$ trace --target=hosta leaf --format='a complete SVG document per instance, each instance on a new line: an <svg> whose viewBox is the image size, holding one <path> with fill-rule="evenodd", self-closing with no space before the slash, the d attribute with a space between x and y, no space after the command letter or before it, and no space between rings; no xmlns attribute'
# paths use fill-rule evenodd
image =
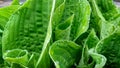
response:
<svg viewBox="0 0 120 68"><path fill-rule="evenodd" d="M120 29L117 29L116 31L107 37L100 41L96 48L97 52L103 55L107 58L107 62L105 66L105 68L110 68L108 67L114 68L112 67L118 68L120 65L120 61L119 63L120 59L119 60L120 56L120 51L119 53L120 49L120 40L119 42L120 36L120 30L119 32Z"/></svg>
<svg viewBox="0 0 120 68"><path fill-rule="evenodd" d="M3 29L4 29L4 28L10 17L19 7L19 5L11 5L9 6L0 8L0 28Z"/></svg>
<svg viewBox="0 0 120 68"><path fill-rule="evenodd" d="M110 19L120 13L119 12L119 11L117 7L114 2L114 0L96 0L97 4L99 7L99 8L101 11L106 20L110 20Z"/></svg>
<svg viewBox="0 0 120 68"><path fill-rule="evenodd" d="M93 63L94 61L90 59L90 55L88 51L89 51L89 49L97 47L96 46L96 45L99 41L98 37L97 37L95 32L94 29L92 29L87 38L85 41L82 52L82 56L78 66L76 67L81 68L93 68L94 64ZM93 62L88 62L91 60Z"/></svg>
<svg viewBox="0 0 120 68"><path fill-rule="evenodd" d="M84 58L85 56L82 58L84 59L84 63L82 59L81 62L77 68L103 68L105 66L106 60L107 60L105 56L102 55L95 52L94 49L95 48L93 48L89 50L86 54L90 55L88 56L93 58L89 59L93 61L90 63L85 63L86 61L85 60L89 58ZM95 60L95 64L94 62Z"/></svg>
<svg viewBox="0 0 120 68"><path fill-rule="evenodd" d="M105 56L102 55L95 52L94 49L95 48L89 50L89 54L93 59L96 63L94 68L103 68L106 63L107 60Z"/></svg>
<svg viewBox="0 0 120 68"><path fill-rule="evenodd" d="M76 0L74 1L70 0L69 2L68 0L68 5L66 9L69 9L65 11L68 11L71 15L71 13L75 14L75 18L74 18L72 27L71 34L72 40L74 40L74 41L82 34L87 31L87 30L89 26L89 22L91 11L90 5L89 4L87 0Z"/></svg>
<svg viewBox="0 0 120 68"><path fill-rule="evenodd" d="M13 4L12 5L0 8L0 64L3 64L2 53L2 37L1 39L2 35L3 32L2 32L6 24L10 17L19 7L19 0L16 1L14 0L11 2L14 3L13 2L18 4L15 4L17 5ZM0 67L2 67L1 65Z"/></svg>
<svg viewBox="0 0 120 68"><path fill-rule="evenodd" d="M35 68L36 63L35 56L33 53L30 57L30 58L28 62L27 67L31 68Z"/></svg>
<svg viewBox="0 0 120 68"><path fill-rule="evenodd" d="M99 41L99 39L96 34L94 30L95 29L92 29L85 42L85 45L88 46L89 50L91 48L97 47L96 46Z"/></svg>
<svg viewBox="0 0 120 68"><path fill-rule="evenodd" d="M51 28L51 26L48 27L49 22L49 18L51 10L51 4L52 0L27 0L19 9L19 10L14 13L7 24L3 34L2 42L3 56L8 50L17 49L15 48L24 49L22 50L26 49L29 53L29 55L35 54L36 59L37 61L40 54L41 54L42 46L45 45L45 48L48 43L48 41L45 41L45 44L44 41L46 37L46 35L49 36L49 30L52 30L48 28ZM47 32L47 28L48 30L48 35ZM44 62L48 62L50 61L46 61ZM46 66L48 66L47 64Z"/></svg>
<svg viewBox="0 0 120 68"><path fill-rule="evenodd" d="M42 51L40 56L36 64L35 68L41 68L39 67L50 68L52 65L51 61L50 63L51 60L48 53L49 53L49 48L50 44L52 37L51 39L52 33L52 23L53 15L55 7L55 5L56 1L54 0L53 0L51 12L50 16L50 20L48 26L47 32L44 44L43 45Z"/></svg>
<svg viewBox="0 0 120 68"><path fill-rule="evenodd" d="M56 7L53 14L52 25L53 27L52 28L53 28L53 31L57 25L58 25L61 19L63 14L63 12L65 7L65 0L64 1L63 0L58 0L56 1L56 5L55 6ZM63 1L63 3L61 3ZM59 4L60 4L60 5ZM59 5L59 6L58 5ZM58 6L58 7L57 6Z"/></svg>
<svg viewBox="0 0 120 68"><path fill-rule="evenodd" d="M88 64L89 65L88 63L89 57L88 50L88 46L86 45L84 45L82 49L82 55L79 63L77 67L78 68L89 68Z"/></svg>
<svg viewBox="0 0 120 68"><path fill-rule="evenodd" d="M116 28L115 27L112 23L106 22L103 23L102 21L101 32L101 39L102 39L108 36L114 32Z"/></svg>
<svg viewBox="0 0 120 68"><path fill-rule="evenodd" d="M50 56L55 64L56 68L72 68L72 66L76 63L77 63L80 58L80 56L79 56L81 53L81 46L78 45L71 41L60 40L55 42L54 42L50 48L49 52Z"/></svg>
<svg viewBox="0 0 120 68"><path fill-rule="evenodd" d="M10 63L15 63L19 64L24 65L26 66L28 61L28 52L26 50L16 49L12 49L14 50L9 50L4 54L3 58Z"/></svg>
<svg viewBox="0 0 120 68"><path fill-rule="evenodd" d="M64 23L65 20L73 14L74 14L73 24L72 22L73 26L72 24L71 36L71 40L74 40L75 41L79 36L85 32L86 32L87 28L88 30L90 15L91 11L90 6L87 0L73 0L75 1L71 0L66 0L65 3L65 7L62 17L61 21L59 18L60 22L60 23Z"/></svg>
<svg viewBox="0 0 120 68"><path fill-rule="evenodd" d="M74 18L74 14L68 18L65 22L58 25L55 30L55 40L63 39L66 40L64 39L69 40L70 40L70 38L71 26Z"/></svg>
<svg viewBox="0 0 120 68"><path fill-rule="evenodd" d="M111 18L110 22L109 20L108 23L109 23L113 25L114 25L115 28L120 27L120 14L117 15Z"/></svg>
<svg viewBox="0 0 120 68"><path fill-rule="evenodd" d="M103 23L106 22L106 21L101 12L100 9L99 9L97 4L95 0L89 0L89 2L91 6L92 10L90 22L90 27L95 29L96 33L97 31L98 36L100 36L101 25L102 21Z"/></svg>
<svg viewBox="0 0 120 68"><path fill-rule="evenodd" d="M3 37L3 52L7 52L5 51L10 50L16 48L26 49L30 52L35 52L37 53L41 51L41 47L43 44L44 40L46 36L48 23L49 19L49 13L50 13L49 9L50 5L49 7L46 6L46 8L42 8L42 6L38 4L36 6L35 3L39 2L43 5L48 5L46 3L50 2L48 1L49 2L45 1L41 2L43 0L39 1L41 0L28 0L17 12L13 14L8 23L5 29ZM38 9L41 8L43 9ZM44 18L45 17L47 18ZM13 32L14 31L16 32Z"/></svg>
<svg viewBox="0 0 120 68"><path fill-rule="evenodd" d="M89 0L89 2L92 8L92 13L93 17L97 17L95 18L98 19L99 22L99 18L101 20L105 20L99 8L98 7L97 2L96 4L96 0Z"/></svg>

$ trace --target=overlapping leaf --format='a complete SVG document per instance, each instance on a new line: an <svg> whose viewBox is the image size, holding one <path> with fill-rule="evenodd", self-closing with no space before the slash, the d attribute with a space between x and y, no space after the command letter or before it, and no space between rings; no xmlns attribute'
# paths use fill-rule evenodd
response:
<svg viewBox="0 0 120 68"><path fill-rule="evenodd" d="M54 42L51 47L49 52L50 56L52 59L56 67L57 68L72 68L72 65L73 67L75 63L79 61L78 60L81 58L77 56L79 55L77 54L81 54L81 48L82 50L81 46L78 45L71 41L61 40Z"/></svg>
<svg viewBox="0 0 120 68"><path fill-rule="evenodd" d="M46 37L47 33L47 29L49 29L48 26L49 22L49 18L51 10L51 5L52 0L44 1L46 0L29 0L24 3L26 4L23 4L19 10L14 13L7 24L3 34L2 42L3 46L2 44L3 57L4 55L8 50L12 50L17 48L20 49L24 49L28 51L29 53L29 55L34 54L35 54L36 58L37 61L39 55L40 55L44 41ZM51 3L51 4L47 4L50 3ZM49 62L48 60L47 62ZM42 4L39 4L40 3Z"/></svg>

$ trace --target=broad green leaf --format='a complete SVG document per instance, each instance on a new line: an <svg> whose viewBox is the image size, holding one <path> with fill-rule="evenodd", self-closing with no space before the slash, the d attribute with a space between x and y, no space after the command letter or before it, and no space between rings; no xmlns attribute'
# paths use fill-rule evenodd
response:
<svg viewBox="0 0 120 68"><path fill-rule="evenodd" d="M106 20L110 20L110 19L120 13L119 12L119 11L117 7L114 2L114 0L96 0L97 4L99 7L99 8Z"/></svg>
<svg viewBox="0 0 120 68"><path fill-rule="evenodd" d="M43 46L43 49L41 54L35 66L35 68L41 68L42 67L47 68L51 68L53 64L51 61L50 57L48 51L49 53L49 50L50 44L46 44L46 46Z"/></svg>
<svg viewBox="0 0 120 68"><path fill-rule="evenodd" d="M54 31L55 27L60 23L60 20L61 20L62 16L63 16L64 8L65 8L65 0L64 1L63 0L57 0L55 6L56 7L53 14L52 25L53 27L52 28ZM59 3L63 1L63 3ZM60 5L59 4L60 4ZM58 5L59 5L59 6ZM58 6L58 7L57 7Z"/></svg>
<svg viewBox="0 0 120 68"><path fill-rule="evenodd" d="M90 24L94 29L95 27L96 33L97 31L98 37L99 35L101 39L107 36L114 31L115 27L114 29L114 26L111 21L106 21L102 14L102 13L99 8L99 6L96 1L97 0L89 0L89 1L91 5L93 13L92 11L91 22L91 24ZM99 2L97 2L101 4L103 3ZM102 5L101 7L103 7ZM101 1L102 1L103 0L101 0ZM107 3L108 3L109 2L107 2ZM104 4L105 4L105 3L104 2ZM113 21L114 21L114 20L113 19ZM117 22L116 21L116 23L117 23ZM106 1L107 1L107 0L106 0Z"/></svg>
<svg viewBox="0 0 120 68"><path fill-rule="evenodd" d="M71 40L75 40L74 41L82 34L87 31L89 24L89 22L91 10L90 6L87 0L73 0L75 1L71 0L66 0L65 2L64 13L63 11L62 13L63 9L60 11L59 11L61 15L58 14L58 10L56 13L55 11L55 15L57 13L59 16L54 17L58 19L54 19L58 21L56 22L59 22L60 19L60 23L64 23L65 20L73 14L74 14L74 19L73 20L71 32L70 37L71 35ZM58 0L57 0L58 2L60 1ZM61 17L62 15L62 19Z"/></svg>
<svg viewBox="0 0 120 68"><path fill-rule="evenodd" d="M100 38L104 38L105 36L109 35L110 32L111 34L114 29L114 25L108 23L112 23L117 24L119 20L118 19L114 20L117 16L118 18L118 15L119 13L117 8L113 2L113 0L89 0L89 1L91 5L93 13L92 11L91 22L91 24L90 24L94 29L95 27L95 29L97 33ZM106 28L107 26L107 30Z"/></svg>
<svg viewBox="0 0 120 68"><path fill-rule="evenodd" d="M120 29L117 29L115 32L110 35L99 42L96 48L97 52L103 55L107 58L107 62L105 66L105 68L110 68L108 67L114 68L118 68L120 65L120 61L119 63L120 59L119 60L120 56L120 51L119 53L120 49L120 40L119 42L120 36L120 30L119 32Z"/></svg>
<svg viewBox="0 0 120 68"><path fill-rule="evenodd" d="M93 64L94 66L93 62L95 61L90 62L88 61L92 59L88 59L90 58L89 51L88 53L89 49L94 48L95 48L99 40L98 37L97 37L95 32L94 29L92 29L87 38L85 41L82 52L82 56L78 66L76 67L81 68L93 68Z"/></svg>
<svg viewBox="0 0 120 68"><path fill-rule="evenodd" d="M100 33L101 39L102 39L108 36L114 32L116 28L114 24L108 22L104 22L104 24L102 21L101 31L101 35Z"/></svg>
<svg viewBox="0 0 120 68"><path fill-rule="evenodd" d="M44 45L43 50L44 50L46 51L46 49L45 49L48 43L48 40L45 41L45 44L44 42L45 38L48 39L51 34L49 33L51 33L50 29L51 27L49 21L52 3L51 4L52 0L27 0L19 9L19 10L14 13L11 17L8 23L7 24L5 29L3 33L2 42L3 46L2 44L3 57L5 53L9 50L15 49L17 48L22 49L24 50L25 48L28 52L30 57L34 52L36 59L34 60L38 60L39 56L40 55L42 50L42 46ZM49 66L50 65L46 63L46 66L40 66L45 68L46 67L48 68ZM44 56L44 59L41 60L43 60L46 59L46 61L43 62L46 62L50 63L49 58L48 61ZM42 53L43 56L44 52L44 51ZM47 31L48 28L48 33ZM47 38L46 36L47 34ZM40 63L42 63L41 61Z"/></svg>
<svg viewBox="0 0 120 68"><path fill-rule="evenodd" d="M97 21L96 21L97 23L100 19L101 20L105 21L105 19L102 14L99 8L98 7L97 2L96 4L96 0L88 0L91 6L92 10L92 16L95 20L99 20Z"/></svg>
<svg viewBox="0 0 120 68"><path fill-rule="evenodd" d="M72 0L68 1L68 7L67 5L68 9L68 10L65 11L69 12L71 15L71 13L75 14L75 15L72 26L71 35L72 40L75 40L73 41L77 40L77 38L85 32L86 32L89 26L90 15L91 13L91 8L87 0L77 0L73 1Z"/></svg>
<svg viewBox="0 0 120 68"><path fill-rule="evenodd" d="M1 42L0 47L0 64L3 64L2 53L2 37L1 39L2 35L3 32L1 32L4 28L11 15L19 8L19 5L11 5L9 6L8 6L0 8L0 44ZM19 2L18 1L18 3L19 3ZM2 67L2 66L1 65L1 67Z"/></svg>
<svg viewBox="0 0 120 68"><path fill-rule="evenodd" d="M4 29L4 28L10 17L15 11L17 11L20 6L18 5L12 5L8 6L0 8L0 28L3 29Z"/></svg>
<svg viewBox="0 0 120 68"><path fill-rule="evenodd" d="M3 29L4 29L4 28L10 17L15 11L17 11L20 6L19 4L19 0L13 0L11 4L11 5L0 8L0 28Z"/></svg>
<svg viewBox="0 0 120 68"><path fill-rule="evenodd" d="M77 68L89 68L89 63L88 62L89 58L88 47L87 45L84 45L82 49L82 55L78 65Z"/></svg>
<svg viewBox="0 0 120 68"><path fill-rule="evenodd" d="M27 67L31 68L35 68L36 63L35 56L36 55L32 54L29 59L27 66Z"/></svg>
<svg viewBox="0 0 120 68"><path fill-rule="evenodd" d="M89 50L91 48L97 47L96 46L99 41L99 39L96 34L94 30L95 29L92 29L85 42L85 45L88 46Z"/></svg>
<svg viewBox="0 0 120 68"><path fill-rule="evenodd" d="M92 11L90 21L90 27L95 29L96 33L97 31L98 36L100 36L101 25L102 21L103 23L106 22L106 21L101 12L100 9L99 10L97 3L96 5L96 0L88 0L91 6Z"/></svg>
<svg viewBox="0 0 120 68"><path fill-rule="evenodd" d="M74 14L68 18L65 22L58 25L55 30L55 40L56 40L65 39L63 40L67 39L65 40L70 40L70 38L71 26L74 18Z"/></svg>
<svg viewBox="0 0 120 68"><path fill-rule="evenodd" d="M14 63L20 64L26 66L28 61L28 52L26 50L16 49L12 49L14 50L9 50L5 53L3 57L4 59L5 60L9 63L11 64Z"/></svg>
<svg viewBox="0 0 120 68"><path fill-rule="evenodd" d="M105 65L107 60L105 56L102 55L95 52L94 48L89 50L89 54L93 59L96 63L94 68L103 68Z"/></svg>
<svg viewBox="0 0 120 68"><path fill-rule="evenodd" d="M54 14L56 0L53 0L52 3L52 7L51 11L50 18L47 30L47 32L43 46L41 54L36 64L35 68L39 68L42 67L46 68L50 68L52 64L51 61L50 57L49 56L49 48L51 40L52 32L52 26L53 12Z"/></svg>
<svg viewBox="0 0 120 68"><path fill-rule="evenodd" d="M55 42L54 42L50 48L49 52L50 56L54 63L56 67L57 68L72 68L72 65L73 67L75 63L77 63L80 58L81 52L81 48L82 50L81 46L78 45L71 41L60 40Z"/></svg>
<svg viewBox="0 0 120 68"><path fill-rule="evenodd" d="M83 59L82 59L80 64L79 64L77 68L103 68L104 67L107 60L105 56L102 55L95 52L94 49L95 48L93 48L88 51L87 49L88 52L86 54L90 55L88 56L93 58L89 59L93 61L90 63L85 63L86 61L85 60L89 58L88 57L84 58L86 56L83 56ZM87 61L88 61L89 60L87 60ZM95 63L94 64L94 62L95 62Z"/></svg>
<svg viewBox="0 0 120 68"><path fill-rule="evenodd" d="M120 14L117 15L113 17L112 17L110 21L108 21L109 23L114 25L116 27L120 27Z"/></svg>
<svg viewBox="0 0 120 68"><path fill-rule="evenodd" d="M44 8L40 5L42 4L44 6L49 4L46 4L50 2L51 1L33 0L28 0L18 11L13 14L8 23L5 29L2 40L3 46L3 53L7 51L8 50L14 49L16 48L25 49L29 50L27 51L31 53L34 52L39 53L41 50L41 48L44 42L44 40L46 36L48 23L49 21L50 12L50 8L47 6L46 7L47 8ZM37 3L41 3L36 5L35 4ZM41 10L38 8L42 8Z"/></svg>

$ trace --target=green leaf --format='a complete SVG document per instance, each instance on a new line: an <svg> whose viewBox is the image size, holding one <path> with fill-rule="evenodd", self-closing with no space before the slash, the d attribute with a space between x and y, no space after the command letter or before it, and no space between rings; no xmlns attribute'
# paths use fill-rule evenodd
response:
<svg viewBox="0 0 120 68"><path fill-rule="evenodd" d="M63 0L57 0L55 6L56 7L54 13L53 13L52 25L53 27L52 27L54 31L55 27L60 23L60 21L63 15L64 9L65 8L65 0L64 1ZM59 3L63 1L63 3ZM59 2L59 1L61 1ZM59 4L60 4L60 5ZM59 6L58 5L59 5ZM57 7L58 6L58 7Z"/></svg>
<svg viewBox="0 0 120 68"><path fill-rule="evenodd" d="M35 56L35 60L38 60L39 56L41 54L41 50L43 55L44 51L43 51L42 52L42 48L43 46L43 50L45 50L46 52L46 47L48 43L48 37L49 39L51 35L51 33L52 27L50 22L49 24L49 21L51 9L52 3L51 5L52 0L27 0L19 9L19 10L14 13L11 17L8 23L7 24L5 29L3 33L2 44L3 44L2 46L3 56L8 50L17 49L15 48L24 49L22 50L26 49L28 52L30 57L34 52ZM47 64L43 66L40 66L46 68L50 67L49 64L45 63ZM41 60L45 60L47 61L43 61L46 62L50 63L49 59L45 58ZM46 38L47 40L46 40L44 44L44 41ZM48 53L45 53L45 56L47 56L46 54ZM48 46L47 50L49 48ZM43 56L40 56L42 57L43 57ZM42 63L41 61L40 63Z"/></svg>
<svg viewBox="0 0 120 68"><path fill-rule="evenodd" d="M92 29L85 42L85 45L88 46L89 50L91 48L97 47L96 46L99 41L99 39L96 34L94 30L95 29Z"/></svg>
<svg viewBox="0 0 120 68"><path fill-rule="evenodd" d="M49 0L50 1L34 0L29 0L24 3L26 4L23 4L19 10L14 13L7 24L4 32L3 35L2 44L3 42L2 48L3 46L3 53L4 53L8 50L19 48L22 49L27 49L30 54L34 52L38 56L40 53L42 49L42 48L47 32L48 25L50 13L51 10L50 9L51 5L47 3L52 2ZM41 4L37 4L37 3L41 3ZM42 6L40 5L44 5ZM42 7L44 6L44 8ZM40 8L42 9L39 9Z"/></svg>
<svg viewBox="0 0 120 68"><path fill-rule="evenodd" d="M116 29L115 25L111 23L107 22L102 22L101 31L101 36L100 34L101 38L102 39L108 36L113 33Z"/></svg>
<svg viewBox="0 0 120 68"><path fill-rule="evenodd" d="M103 16L100 10L98 7L97 3L96 3L96 0L89 0L89 3L90 3L92 10L92 15L94 17L94 19L98 20L99 21L99 19L104 21L105 19ZM95 18L95 17L97 17ZM97 22L97 21L96 22Z"/></svg>
<svg viewBox="0 0 120 68"><path fill-rule="evenodd" d="M60 20L60 23L64 23L65 20L73 14L74 14L74 17L72 25L71 33L70 37L71 35L71 40L75 40L74 41L82 34L87 31L87 30L89 26L89 22L91 10L90 6L87 0L78 0L80 1L76 0L72 1L74 0L68 0L64 1L63 0L63 4L61 4L61 6L57 9L56 9L55 16L54 16L57 21L56 24L58 21L58 25ZM62 1L60 0L61 1L57 0L58 3ZM64 2L65 2L65 7L63 6L64 5ZM61 12L60 10L57 10L59 9L61 8ZM64 7L64 11L63 13L63 8ZM54 21L53 23L55 23Z"/></svg>
<svg viewBox="0 0 120 68"><path fill-rule="evenodd" d="M0 8L0 28L3 30L11 15L16 11L17 11L20 6L19 4L19 0L13 0L11 5Z"/></svg>
<svg viewBox="0 0 120 68"><path fill-rule="evenodd" d="M89 50L89 54L93 59L96 63L94 68L103 68L107 60L105 56L102 55L95 52L94 48Z"/></svg>
<svg viewBox="0 0 120 68"><path fill-rule="evenodd" d="M5 53L4 54L3 56L4 60L5 60L9 63L11 64L14 63L20 64L26 66L28 61L28 52L26 50L16 49L12 49L14 50L9 50Z"/></svg>
<svg viewBox="0 0 120 68"><path fill-rule="evenodd" d="M96 48L97 52L103 55L107 58L107 62L105 66L105 68L111 67L112 68L116 67L114 68L116 68L120 66L120 61L119 63L120 59L119 60L120 56L120 51L119 53L120 47L120 40L119 42L120 36L120 30L119 32L120 29L117 29L115 32L110 35L99 42Z"/></svg>
<svg viewBox="0 0 120 68"><path fill-rule="evenodd" d="M89 68L89 63L88 62L89 58L88 47L87 45L84 45L82 51L82 55L78 65L77 68Z"/></svg>
<svg viewBox="0 0 120 68"><path fill-rule="evenodd" d="M87 0L78 0L80 1L76 0L78 1L75 0L72 4L72 1L69 2L71 3L67 2L72 5L68 5L68 9L69 13L71 13L75 14L75 17L72 24L71 36L72 40L75 40L73 41L77 40L77 38L81 35L86 32L89 26L90 15L91 13L91 8ZM70 6L73 5L73 7ZM70 10L72 11L69 11Z"/></svg>
<svg viewBox="0 0 120 68"><path fill-rule="evenodd" d="M95 32L94 29L92 29L87 38L85 41L82 52L82 56L78 66L76 67L79 68L92 68L93 66L93 61L94 63L93 59L92 62L88 62L92 59L90 59L89 51L88 53L89 49L93 48L97 47L96 46L99 41L98 37L97 37Z"/></svg>
<svg viewBox="0 0 120 68"><path fill-rule="evenodd" d="M59 40L62 39L66 40L70 40L70 38L71 26L74 18L74 14L68 18L65 22L58 25L55 30L55 40Z"/></svg>
<svg viewBox="0 0 120 68"><path fill-rule="evenodd" d="M119 14L119 11L115 3L114 4L114 0L96 0L97 4L99 7L99 8L106 20L109 20L113 17Z"/></svg>
<svg viewBox="0 0 120 68"><path fill-rule="evenodd" d="M56 68L73 68L70 66L72 66L76 63L77 63L80 58L79 54L80 56L81 54L81 48L82 50L81 46L78 45L71 41L60 40L55 42L54 42L50 48L49 53L51 58L55 64Z"/></svg>
<svg viewBox="0 0 120 68"><path fill-rule="evenodd" d="M108 21L109 23L114 25L116 27L120 27L120 14L117 15L113 17L112 17L110 21Z"/></svg>
<svg viewBox="0 0 120 68"><path fill-rule="evenodd" d="M20 6L18 5L12 5L8 6L0 8L0 28L3 30L11 15L16 11L17 11Z"/></svg>
<svg viewBox="0 0 120 68"><path fill-rule="evenodd" d="M49 52L48 54L50 44L52 37L51 39L52 33L52 23L53 15L55 7L56 0L55 2L55 0L51 1L53 2L52 5L51 13L49 22L47 30L47 32L43 46L41 54L36 64L35 68L39 68L42 67L46 68L50 68L52 64L51 61L51 60L49 56Z"/></svg>
<svg viewBox="0 0 120 68"><path fill-rule="evenodd" d="M101 25L102 21L103 23L106 22L106 21L101 12L99 8L98 7L97 2L96 4L96 0L88 0L91 6L92 11L90 21L90 27L93 28L94 28L98 35L99 38L100 35Z"/></svg>
<svg viewBox="0 0 120 68"><path fill-rule="evenodd" d="M31 68L35 68L36 63L35 56L33 53L30 57L30 58L28 62L27 67Z"/></svg>

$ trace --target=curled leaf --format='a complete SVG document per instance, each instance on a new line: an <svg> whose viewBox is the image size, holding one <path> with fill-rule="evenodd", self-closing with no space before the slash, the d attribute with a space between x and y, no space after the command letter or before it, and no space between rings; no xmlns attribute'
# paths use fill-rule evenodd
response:
<svg viewBox="0 0 120 68"><path fill-rule="evenodd" d="M80 56L79 56L81 53L81 46L78 45L71 41L60 40L55 42L54 42L50 48L49 53L51 58L55 64L56 68L71 68L71 66L72 66L76 63L77 63L80 58Z"/></svg>
<svg viewBox="0 0 120 68"><path fill-rule="evenodd" d="M66 40L64 39L69 40L70 40L70 37L71 27L74 17L74 13L72 16L68 18L65 22L60 24L56 27L55 34L55 40L63 39Z"/></svg>
<svg viewBox="0 0 120 68"><path fill-rule="evenodd" d="M8 63L12 63L10 64L14 63L21 64L21 65L25 65L26 67L28 60L28 52L26 50L16 49L12 49L14 50L9 50L5 53L3 57L5 61L6 60Z"/></svg>

